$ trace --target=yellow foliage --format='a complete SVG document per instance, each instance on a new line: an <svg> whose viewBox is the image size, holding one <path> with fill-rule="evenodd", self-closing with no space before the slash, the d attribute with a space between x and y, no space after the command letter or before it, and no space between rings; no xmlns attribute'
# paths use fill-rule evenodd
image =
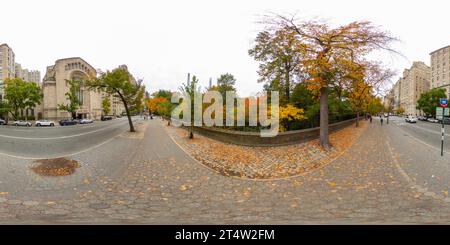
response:
<svg viewBox="0 0 450 245"><path fill-rule="evenodd" d="M280 114L279 118L280 122L280 131L282 132L286 131L288 126L289 122L294 121L298 121L307 119L307 118L304 114L304 110L296 107L290 104L288 104L288 105L280 107L279 110L279 114Z"/></svg>
<svg viewBox="0 0 450 245"><path fill-rule="evenodd" d="M280 120L286 120L290 121L297 120L303 120L307 118L302 114L304 114L304 110L302 109L300 109L290 104L287 105L282 107L280 107Z"/></svg>

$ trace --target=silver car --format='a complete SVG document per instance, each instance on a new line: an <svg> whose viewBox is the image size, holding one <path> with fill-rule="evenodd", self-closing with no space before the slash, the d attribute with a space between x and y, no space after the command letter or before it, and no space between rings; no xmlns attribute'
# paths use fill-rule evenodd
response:
<svg viewBox="0 0 450 245"><path fill-rule="evenodd" d="M2 119L0 119L0 125L6 125L6 121Z"/></svg>
<svg viewBox="0 0 450 245"><path fill-rule="evenodd" d="M16 121L12 124L15 126L22 126L31 127L32 125L30 122L21 120L17 120L19 121Z"/></svg>
<svg viewBox="0 0 450 245"><path fill-rule="evenodd" d="M55 125L56 124L52 121L46 120L38 120L40 121L36 121L35 126L37 127L41 127L45 126L54 127Z"/></svg>
<svg viewBox="0 0 450 245"><path fill-rule="evenodd" d="M80 122L80 124L89 124L95 122L91 119L82 119Z"/></svg>

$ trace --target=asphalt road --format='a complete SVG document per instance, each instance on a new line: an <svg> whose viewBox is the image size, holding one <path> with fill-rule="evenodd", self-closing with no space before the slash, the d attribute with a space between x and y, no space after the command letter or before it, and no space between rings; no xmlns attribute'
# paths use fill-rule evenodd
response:
<svg viewBox="0 0 450 245"><path fill-rule="evenodd" d="M77 154L99 146L109 141L120 134L129 129L127 118L114 119L116 120L102 122L97 120L94 124L59 127L32 127L0 126L0 155L4 155L28 159L34 159L53 158ZM140 118L133 118L134 122Z"/></svg>
<svg viewBox="0 0 450 245"><path fill-rule="evenodd" d="M441 146L441 129L442 125L438 123L434 123L419 121L416 123L409 123L405 122L404 118L396 117L391 117L390 122L401 129L406 133L410 135L414 139L422 143L430 146L440 150ZM450 125L445 125L444 150L450 153Z"/></svg>
<svg viewBox="0 0 450 245"><path fill-rule="evenodd" d="M450 199L449 195L450 189L450 126L445 124L444 151L443 156L441 156L441 124L424 122L419 121L415 124L405 123L403 118L393 118L392 122L388 127L384 126L382 130L386 133L388 140L384 142L390 145L394 155L398 162L398 166L402 169L414 185L417 185L416 189L421 189L424 193L437 199L445 200L445 202L450 203Z"/></svg>

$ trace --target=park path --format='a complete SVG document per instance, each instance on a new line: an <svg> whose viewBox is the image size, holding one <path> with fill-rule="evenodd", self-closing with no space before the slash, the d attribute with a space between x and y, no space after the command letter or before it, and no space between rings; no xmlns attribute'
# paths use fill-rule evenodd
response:
<svg viewBox="0 0 450 245"><path fill-rule="evenodd" d="M160 120L147 121L146 131L135 139L138 143L132 158L117 175L97 179L95 189L77 192L77 197L57 200L11 200L8 196L0 197L0 223L109 223L180 224L250 224L361 223L448 223L450 219L450 205L420 192L414 188L400 172L393 157L395 154L388 144L387 127L381 128L377 123L370 124L365 132L350 149L339 158L324 168L309 174L291 179L271 181L258 181L234 179L217 174L189 157L168 135Z"/></svg>

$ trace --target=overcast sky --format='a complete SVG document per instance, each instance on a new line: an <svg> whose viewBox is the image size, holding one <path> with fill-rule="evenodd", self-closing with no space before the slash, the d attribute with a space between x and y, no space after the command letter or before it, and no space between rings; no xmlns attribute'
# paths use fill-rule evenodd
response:
<svg viewBox="0 0 450 245"><path fill-rule="evenodd" d="M384 0L369 1L355 0L316 0L312 1L292 0L260 0L256 1L233 0L221 1L169 0L161 1L139 0L4 0L0 4L2 24L0 31L0 43L8 43L13 49L16 55L16 61L26 68L40 70L44 76L46 66L52 65L57 59L77 56L81 57L95 67L103 70L112 69L122 64L127 64L133 74L139 78L144 78L148 90L153 91L161 88L175 90L185 81L188 72L198 76L202 85L207 87L209 78L216 79L220 74L228 72L236 76L239 94L244 96L254 94L262 90L262 85L257 83L257 63L247 54L257 33L263 28L257 22L260 16L269 12L286 13L297 13L299 17L313 18L317 17L328 20L333 25L345 24L355 20L370 20L403 41L396 46L405 56L405 58L388 55L380 57L384 61L400 72L417 60L430 63L429 53L450 44L449 14L450 4L448 0L408 1Z"/></svg>

